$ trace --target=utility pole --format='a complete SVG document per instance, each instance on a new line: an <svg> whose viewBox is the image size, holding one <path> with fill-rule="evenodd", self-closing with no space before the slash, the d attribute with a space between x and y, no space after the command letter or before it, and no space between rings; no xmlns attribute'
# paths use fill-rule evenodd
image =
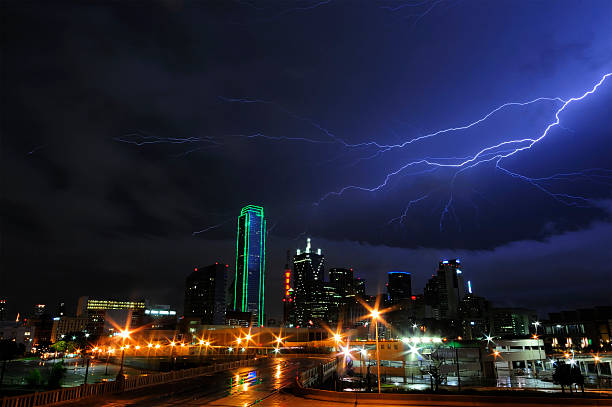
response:
<svg viewBox="0 0 612 407"><path fill-rule="evenodd" d="M87 358L86 363L86 367L84 380L84 384L87 384L88 374L90 363L90 358Z"/></svg>
<svg viewBox="0 0 612 407"><path fill-rule="evenodd" d="M454 345L455 351L456 366L458 385L458 389L459 393L461 391L461 387L460 372L459 363L458 352L457 343L455 343L455 347Z"/></svg>

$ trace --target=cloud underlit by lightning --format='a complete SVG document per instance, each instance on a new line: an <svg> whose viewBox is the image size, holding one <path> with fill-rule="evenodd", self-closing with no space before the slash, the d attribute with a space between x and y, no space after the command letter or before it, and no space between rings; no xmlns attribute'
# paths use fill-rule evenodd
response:
<svg viewBox="0 0 612 407"><path fill-rule="evenodd" d="M257 104L270 106L291 118L304 123L321 133L321 138L275 135L267 135L260 131L249 134L234 134L215 136L178 138L150 136L137 133L133 133L115 138L116 141L141 147L152 144L173 144L178 145L195 144L199 146L187 150L184 154L199 150L207 146L222 146L231 138L236 138L274 142L298 142L327 145L336 145L346 151L361 154L350 166L356 166L368 161L378 159L393 151L401 154L413 145L434 138L447 137L452 134L469 130L484 123L503 110L526 107L538 104L548 104L554 106L554 115L542 131L534 130L534 134L518 138L512 138L489 144L482 145L471 153L436 157L426 156L405 162L385 174L380 182L367 186L356 184L348 184L323 194L314 202L314 206L319 206L332 197L340 197L348 191L357 191L375 193L389 186L393 179L406 176L414 177L432 172L438 169L447 169L453 172L449 184L449 194L440 214L439 226L442 231L447 217L452 216L459 226L459 220L453 206L455 201L454 193L455 181L464 172L486 163L493 163L496 170L505 175L527 183L562 204L575 207L591 207L594 202L590 197L556 191L547 184L553 181L569 181L577 178L608 185L612 178L612 170L601 168L590 169L554 174L546 177L534 178L523 175L503 165L503 160L528 150L546 138L555 127L564 128L561 124L561 116L568 106L583 100L596 92L612 74L607 72L591 87L578 96L569 98L555 97L541 97L521 102L509 102L501 104L475 120L459 125L438 130L393 144L384 143L374 140L359 142L352 142L340 137L313 119L299 115L275 102L255 98L235 97L218 97L223 102L248 106ZM411 207L431 197L431 190L409 201L402 213L390 220L388 224L396 222L403 224ZM201 233L219 226L215 226L194 233ZM411 167L415 171L408 171Z"/></svg>

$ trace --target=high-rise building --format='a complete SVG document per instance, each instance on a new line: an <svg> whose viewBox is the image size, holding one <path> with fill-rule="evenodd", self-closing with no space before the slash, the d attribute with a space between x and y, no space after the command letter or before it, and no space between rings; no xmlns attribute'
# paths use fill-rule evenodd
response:
<svg viewBox="0 0 612 407"><path fill-rule="evenodd" d="M47 313L46 305L44 304L37 304L34 306L33 315L33 316L38 317L39 317Z"/></svg>
<svg viewBox="0 0 612 407"><path fill-rule="evenodd" d="M366 280L362 278L354 278L355 295L358 297L365 299L366 295Z"/></svg>
<svg viewBox="0 0 612 407"><path fill-rule="evenodd" d="M404 271L392 271L388 273L388 279L387 290L390 304L398 304L404 301L409 301L412 295L411 288L411 273Z"/></svg>
<svg viewBox="0 0 612 407"><path fill-rule="evenodd" d="M157 304L153 305L148 305L144 312L145 315L144 320L147 329L166 330L174 330L177 325L177 314L176 310L171 309L171 306L166 304Z"/></svg>
<svg viewBox="0 0 612 407"><path fill-rule="evenodd" d="M532 322L537 320L537 313L533 310L521 308L494 308L491 312L491 322L492 334L496 336L509 337L529 335Z"/></svg>
<svg viewBox="0 0 612 407"><path fill-rule="evenodd" d="M87 331L93 338L97 337L103 334L105 328L115 330L117 326L121 327L125 326L136 327L140 325L144 316L145 304L145 299L133 300L107 299L92 299L86 296L79 297L77 309L77 317L83 316L88 318Z"/></svg>
<svg viewBox="0 0 612 407"><path fill-rule="evenodd" d="M57 316L62 317L67 315L66 313L66 309L65 302L62 301L58 303L58 305Z"/></svg>
<svg viewBox="0 0 612 407"><path fill-rule="evenodd" d="M0 299L0 321L4 321L7 320L7 307L6 300L4 299Z"/></svg>
<svg viewBox="0 0 612 407"><path fill-rule="evenodd" d="M265 268L265 255L266 221L264 217L264 211L261 206L249 205L242 208L238 221L236 268L234 292L234 303L235 311L248 312L253 314L254 325L264 326Z"/></svg>
<svg viewBox="0 0 612 407"><path fill-rule="evenodd" d="M282 280L283 291L284 293L282 300L283 302L283 326L290 326L294 324L293 312L294 306L293 298L292 277L292 272L290 262L291 251L287 249L286 259L286 263L283 271Z"/></svg>
<svg viewBox="0 0 612 407"><path fill-rule="evenodd" d="M355 297L355 286L353 269L341 268L330 268L329 273L329 281L330 285L336 288L339 295L344 297L349 296Z"/></svg>
<svg viewBox="0 0 612 407"><path fill-rule="evenodd" d="M482 297L474 295L470 291L460 303L459 314L462 325L462 336L466 339L473 339L482 338L492 333L490 320L491 314L491 305L489 301Z"/></svg>
<svg viewBox="0 0 612 407"><path fill-rule="evenodd" d="M426 304L433 308L434 318L439 319L456 319L458 315L458 310L460 302L465 296L466 290L459 258L450 260L443 260L439 262L439 266L436 275L431 278L426 284L424 292Z"/></svg>
<svg viewBox="0 0 612 407"><path fill-rule="evenodd" d="M210 325L223 325L225 322L225 313L226 309L225 296L226 277L228 272L228 265L217 262L216 263L205 267L195 267L193 272L186 278L185 285L184 314L186 318L200 318L200 323Z"/></svg>
<svg viewBox="0 0 612 407"><path fill-rule="evenodd" d="M324 260L324 256L319 248L315 253L311 248L311 239L308 238L304 253L299 248L293 258L293 275L294 291L295 313L295 326L308 326L308 323L311 319L311 307L313 302L317 302L320 300L312 295L310 290L314 288L317 293L324 291L323 285L324 279L324 269L323 264Z"/></svg>

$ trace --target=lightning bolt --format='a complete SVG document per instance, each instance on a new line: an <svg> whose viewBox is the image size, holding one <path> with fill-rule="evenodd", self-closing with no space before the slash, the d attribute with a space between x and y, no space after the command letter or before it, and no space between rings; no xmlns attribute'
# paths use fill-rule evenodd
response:
<svg viewBox="0 0 612 407"><path fill-rule="evenodd" d="M220 223L210 226L198 231L196 231L192 233L192 236L196 236L202 233L205 233L211 230L213 230L218 228L226 224L231 221L233 221L236 219L234 218L230 218Z"/></svg>
<svg viewBox="0 0 612 407"><path fill-rule="evenodd" d="M408 211L412 205L413 205L428 198L430 194L425 194L427 195L424 195L419 198L409 201L402 214L399 216L388 221L387 224L390 224L398 220L401 225L404 221L407 216Z"/></svg>
<svg viewBox="0 0 612 407"><path fill-rule="evenodd" d="M379 183L372 186L348 185L322 195L313 205L317 206L333 196L339 197L349 190L374 193L388 186L392 180L400 176L415 176L428 173L440 169L454 170L450 183L450 194L441 211L439 225L442 231L446 216L452 216L458 223L458 219L453 207L455 199L453 191L455 180L464 172L486 163L494 163L496 169L504 174L527 183L564 205L579 207L591 206L594 202L590 198L578 195L555 192L546 184L552 181L564 181L580 178L609 185L608 181L612 180L612 171L605 169L590 169L579 171L555 174L547 177L537 178L529 177L510 170L502 165L504 159L514 156L531 148L546 138L555 127L564 128L561 124L561 116L568 106L577 103L594 94L612 74L605 72L593 86L580 95L567 99L559 97L540 97L527 101L503 103L475 120L460 125L438 130L393 144L381 143L377 141L368 141L353 143L335 135L332 131L310 118L302 116L274 102L261 99L218 97L224 102L248 105L261 104L271 106L292 118L303 122L319 131L324 138L271 136L258 132L248 135L231 135L218 138L214 137L165 138L130 134L116 140L140 146L163 143L172 144L192 144L197 143L220 144L228 137L237 137L247 139L260 139L272 141L303 142L319 144L337 144L349 151L366 151L366 155L358 159L355 165L363 161L376 159L393 150L402 150L413 144L436 138L449 136L458 132L466 131L482 124L501 111L512 108L521 108L536 104L549 103L555 106L554 117L537 136L507 139L494 144L482 146L471 153L463 156L433 157L425 157L406 162L387 173ZM430 193L410 201L399 216L390 220L388 224L398 221L402 225L411 207L432 196Z"/></svg>
<svg viewBox="0 0 612 407"><path fill-rule="evenodd" d="M612 73L607 73L589 90L579 97L574 97L568 100L564 100L560 98L538 98L531 101L522 103L512 102L501 105L480 119L466 125L440 130L391 147L396 148L401 148L408 144L427 138L450 132L471 128L484 121L503 108L510 106L519 105L523 106L545 100L563 101L562 105L555 113L555 120L547 125L544 131L536 138L511 139L483 148L472 155L455 163L447 163L443 161L453 159L452 157L441 159L433 159L425 158L406 163L399 168L387 174L383 182L373 187L367 187L352 185L346 186L337 191L325 194L319 201L320 202L332 195L340 195L350 189L355 189L370 192L375 192L386 186L391 178L400 173L407 168L417 165L423 165L440 167L459 168L461 172L486 162L507 158L532 147L546 137L552 128L560 124L560 114L572 103L582 100L595 92Z"/></svg>

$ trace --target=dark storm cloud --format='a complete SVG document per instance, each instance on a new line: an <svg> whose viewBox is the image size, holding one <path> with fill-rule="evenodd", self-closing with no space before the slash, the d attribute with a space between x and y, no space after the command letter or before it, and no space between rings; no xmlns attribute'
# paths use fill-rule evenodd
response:
<svg viewBox="0 0 612 407"><path fill-rule="evenodd" d="M293 238L307 233L321 240L331 265L353 265L379 287L387 269L412 267L425 277L438 259L458 252L482 282L483 294L494 296L502 283L484 271L490 266L496 275L544 270L533 280L541 295L517 297L536 306L555 301L557 293L567 293L555 303L585 304L576 290L546 284L557 270L570 278L562 253L586 233L592 244L581 252L580 274L609 280L610 268L594 260L610 250L609 210L596 203L610 198L609 178L582 177L547 183L551 190L595 199L586 209L565 206L526 182L509 177L487 163L461 174L451 187L452 171L444 169L418 176L403 172L377 193L350 190L314 205L325 193L350 185L373 187L405 162L424 156L465 155L484 142L495 143L510 137L536 137L554 116L554 105L504 111L473 131L451 134L364 161L374 150L351 150L338 145L236 137L260 133L272 137L298 137L331 141L317 125L350 142L394 143L477 119L500 103L546 97L582 95L611 67L608 23L612 8L604 1L577 9L571 2L526 4L519 9L512 2L465 2L453 7L435 8L414 26L372 3L353 5L333 3L291 11L281 6L259 11L240 2L206 3L169 1L154 3L3 3L2 53L2 291L24 289L21 270L37 282L27 297L10 299L21 307L35 301L52 301L63 293L141 295L180 305L182 280L191 267L219 260L232 265L236 215L243 204L264 204L272 231L269 241L270 276L284 266L284 250L304 245ZM599 93L563 113L563 128L558 128L537 148L506 161L508 169L537 177L587 168L609 168L612 86L608 82ZM135 135L164 138L213 137L215 143L133 145L117 141ZM543 261L525 252L558 245L565 248ZM224 102L219 96L255 98L275 103L239 104ZM388 221L401 215L409 202L425 195L429 198L412 205L403 224ZM440 218L452 192L455 201L440 230ZM191 233L212 228L194 237Z"/></svg>

